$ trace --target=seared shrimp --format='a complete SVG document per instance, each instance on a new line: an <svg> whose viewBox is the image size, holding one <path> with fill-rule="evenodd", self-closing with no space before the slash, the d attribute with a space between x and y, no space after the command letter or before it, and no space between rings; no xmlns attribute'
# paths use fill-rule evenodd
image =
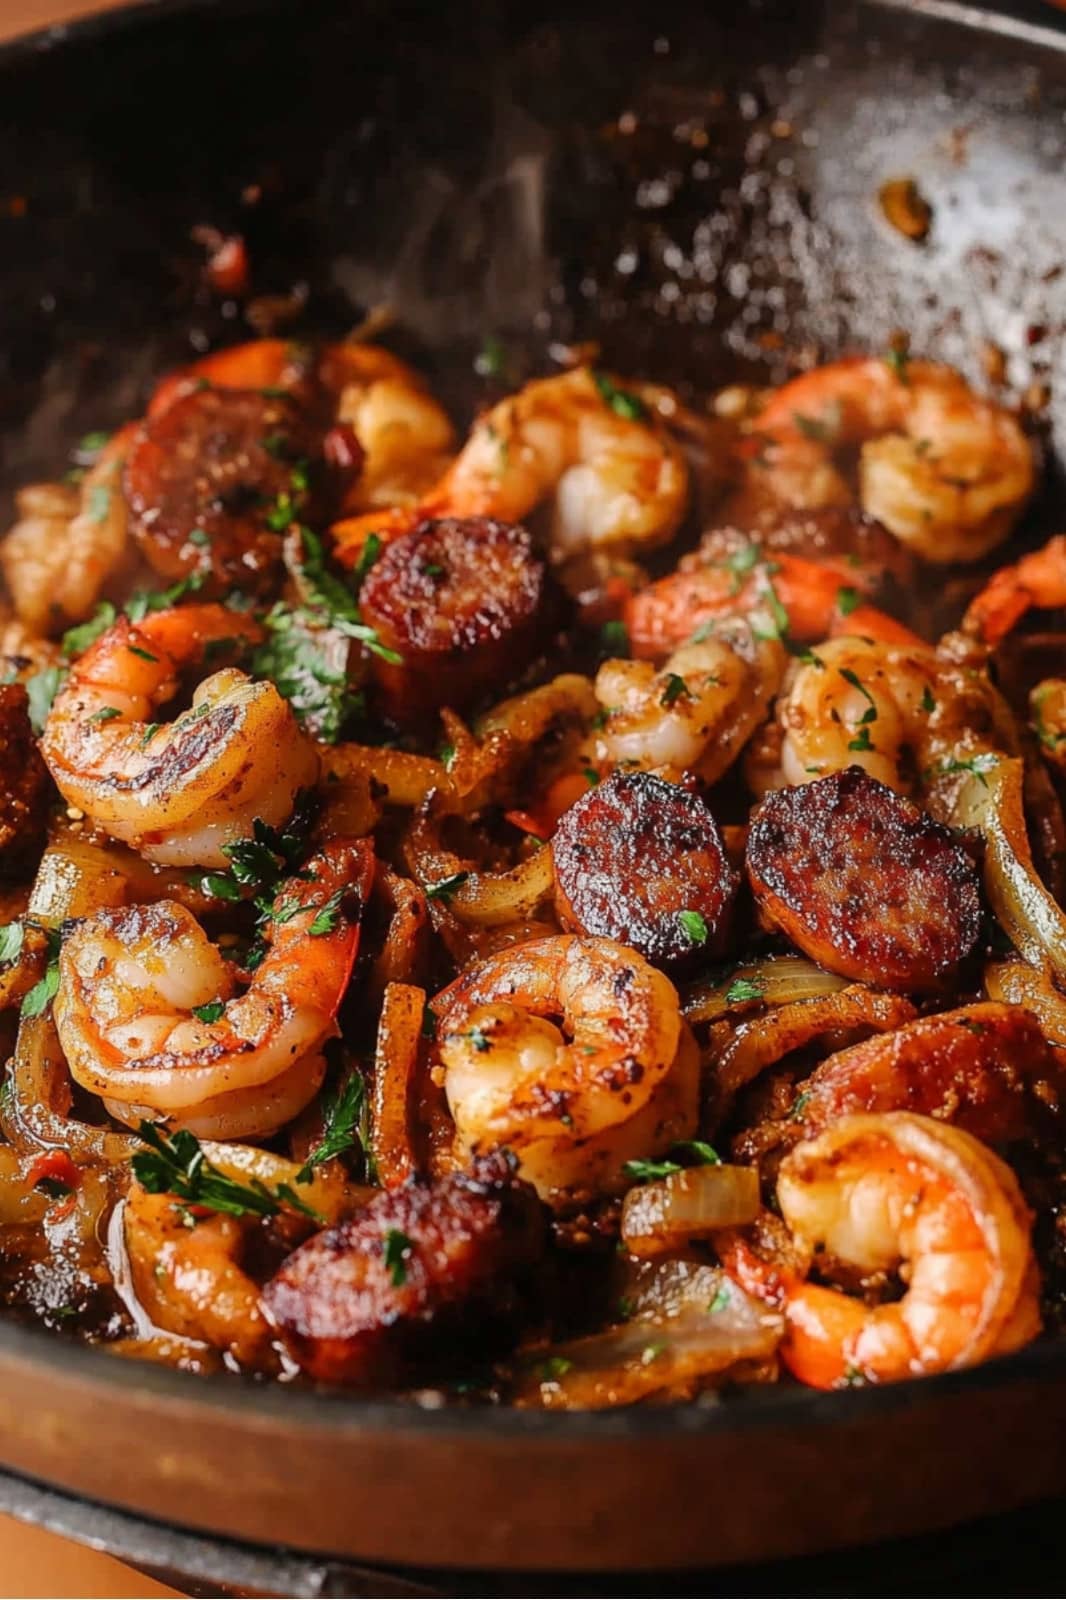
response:
<svg viewBox="0 0 1066 1600"><path fill-rule="evenodd" d="M1035 479L1033 451L1016 418L1002 407L976 394L955 370L928 361L911 360L899 368L874 357L835 362L802 375L775 392L755 423L762 446L752 465L754 486L786 505L813 508L848 504L852 494L834 459L838 450L860 446L859 490L862 507L925 560L941 564L979 560L1005 538L1031 494Z"/></svg>
<svg viewBox="0 0 1066 1600"><path fill-rule="evenodd" d="M418 506L385 522L372 515L336 524L334 532L341 561L355 562L369 532L405 532L421 517L486 517L520 523L541 502L552 499L550 544L556 559L563 560L594 549L632 550L654 546L668 540L680 523L687 499L688 477L682 453L659 427L613 408L589 369L579 368L562 375L535 381L491 409L480 421L449 470Z"/></svg>
<svg viewBox="0 0 1066 1600"><path fill-rule="evenodd" d="M352 512L410 504L425 495L448 467L454 444L454 432L447 414L429 392L423 380L413 369L384 349L372 345L349 343L328 346L319 369L328 388L338 393L336 421L351 424L365 454L362 470L347 499L346 509Z"/></svg>
<svg viewBox="0 0 1066 1600"><path fill-rule="evenodd" d="M622 766L654 770L667 777L693 770L709 785L726 771L763 718L784 674L786 657L780 640L738 618L722 624L713 635L675 650L660 671L645 661L609 660L600 667L594 689L604 714L602 729L594 737L588 759L598 767Z"/></svg>
<svg viewBox="0 0 1066 1600"><path fill-rule="evenodd" d="M237 996L231 968L187 910L173 901L103 911L77 925L64 943L53 1015L74 1080L102 1098L113 1116L133 1127L144 1117L162 1117L203 1137L234 1139L265 1136L292 1119L318 1091L325 1069L320 1047L336 1032L336 1013L347 987L359 940L359 919L373 876L369 844L331 844L279 889L269 926L270 947L246 992ZM200 1012L220 1006L215 1020L205 1020Z"/></svg>
<svg viewBox="0 0 1066 1600"><path fill-rule="evenodd" d="M0 546L0 567L20 621L33 633L55 633L89 616L107 581L120 569L126 556L128 514L121 488L122 471L133 428L123 428L106 445L78 488L53 483L23 489L15 499L20 517Z"/></svg>
<svg viewBox="0 0 1066 1600"><path fill-rule="evenodd" d="M698 1065L694 1041L681 1019L677 994L671 982L632 950L602 937L556 936L502 951L464 973L433 1002L446 1097L456 1125L456 1148L462 1159L508 1146L518 1158L520 1173L547 1199L557 1204L592 1194L616 1192L625 1187L624 1162L661 1152L696 1129Z"/></svg>
<svg viewBox="0 0 1066 1600"><path fill-rule="evenodd" d="M246 644L260 637L259 626L246 616L212 603L157 612L134 624L124 618L94 642L74 665L50 712L41 744L44 757L63 796L114 837L135 846L152 861L185 866L226 866L223 845L250 834L254 818L275 826L290 816L297 791L315 784L320 766L314 745L300 729L290 707L270 682L254 682L232 667L206 678L194 693L192 710L169 725L145 720L177 692L181 671L202 665L212 650Z"/></svg>
<svg viewBox="0 0 1066 1600"><path fill-rule="evenodd" d="M1024 556L1018 562L999 569L970 604L963 622L963 630L990 647L1000 643L1027 611L1033 608L1052 609L1066 607L1066 534L1060 534L1048 541L1043 547Z"/></svg>
<svg viewBox="0 0 1066 1600"><path fill-rule="evenodd" d="M961 1129L906 1112L844 1117L790 1153L780 1167L777 1194L781 1213L792 1234L809 1251L822 1250L827 1274L839 1263L875 1281L897 1272L906 1285L902 1299L872 1306L839 1290L755 1264L750 1251L727 1252L727 1266L745 1287L768 1295L785 1309L787 1332L780 1354L794 1376L821 1389L893 1381L972 1365L1022 1346L1040 1332L1036 1267L1030 1240L1031 1219L1012 1171L984 1145Z"/></svg>
<svg viewBox="0 0 1066 1600"><path fill-rule="evenodd" d="M780 751L780 781L797 785L855 764L888 786L906 794L910 788L904 758L908 754L923 782L987 752L1013 745L1007 708L986 676L957 668L926 645L903 648L845 635L819 646L797 669L789 687L778 702L777 719L783 734Z"/></svg>
<svg viewBox="0 0 1066 1600"><path fill-rule="evenodd" d="M1029 700L1032 727L1036 734L1045 758L1066 776L1066 678L1052 678L1043 681L1032 690Z"/></svg>

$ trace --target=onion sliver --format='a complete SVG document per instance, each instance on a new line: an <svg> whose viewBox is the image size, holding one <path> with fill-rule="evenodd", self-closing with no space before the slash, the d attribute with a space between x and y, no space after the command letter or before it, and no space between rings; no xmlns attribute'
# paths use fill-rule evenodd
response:
<svg viewBox="0 0 1066 1600"><path fill-rule="evenodd" d="M630 1253L641 1256L667 1253L690 1239L708 1236L722 1228L746 1225L755 1219L760 1205L758 1172L755 1167L718 1164L690 1168L630 1190L624 1201L621 1223L622 1239Z"/></svg>
<svg viewBox="0 0 1066 1600"><path fill-rule="evenodd" d="M966 775L957 792L952 819L957 825L979 829L985 840L985 888L998 920L1019 953L1033 966L1053 973L1060 982L1066 981L1066 915L1043 885L1035 869L1028 840L1023 803L1024 766L1020 759L1003 757Z"/></svg>
<svg viewBox="0 0 1066 1600"><path fill-rule="evenodd" d="M691 989L684 998L683 1007L686 1018L692 1025L712 1021L746 1004L761 1003L775 1005L818 998L838 992L848 986L848 980L824 970L805 958L785 956L738 967L726 978L714 983L705 982Z"/></svg>
<svg viewBox="0 0 1066 1600"><path fill-rule="evenodd" d="M1056 987L1048 975L1021 961L1004 961L988 964L984 974L985 989L991 999L1006 1003L1020 1005L1032 1012L1049 1042L1066 1048L1066 997Z"/></svg>

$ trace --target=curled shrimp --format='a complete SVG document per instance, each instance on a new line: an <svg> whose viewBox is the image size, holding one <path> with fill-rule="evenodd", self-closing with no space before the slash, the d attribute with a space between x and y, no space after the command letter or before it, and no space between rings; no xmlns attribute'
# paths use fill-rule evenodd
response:
<svg viewBox="0 0 1066 1600"><path fill-rule="evenodd" d="M815 508L848 504L852 494L835 461L838 450L860 446L859 491L862 508L924 559L940 564L979 560L1005 538L1031 494L1035 479L1034 453L1016 418L1001 406L976 394L953 368L914 359L895 365L878 358L853 358L814 369L777 390L755 422L762 449L751 465L755 489L788 506Z"/></svg>
<svg viewBox="0 0 1066 1600"><path fill-rule="evenodd" d="M625 409L622 415L604 395L592 371L584 367L533 382L496 405L482 417L448 471L418 505L385 522L373 515L341 522L333 528L341 561L355 562L370 532L403 532L424 516L488 517L518 523L542 502L551 499L550 545L560 561L590 550L626 551L655 546L669 539L680 524L687 500L688 477L682 453L661 428Z"/></svg>
<svg viewBox="0 0 1066 1600"><path fill-rule="evenodd" d="M928 645L903 648L849 635L827 641L800 663L777 706L777 720L783 735L779 753L781 783L798 784L855 765L898 792L909 793L915 785L909 773L914 772L923 784L935 780L938 774L960 770L975 757L1013 745L1009 710L987 677L944 660Z"/></svg>
<svg viewBox="0 0 1066 1600"><path fill-rule="evenodd" d="M781 1163L777 1193L781 1214L794 1238L809 1253L820 1250L826 1276L844 1266L874 1285L898 1274L906 1288L901 1299L873 1306L838 1289L802 1279L797 1273L757 1264L747 1246L726 1251L727 1268L744 1285L783 1306L787 1320L781 1358L799 1380L821 1389L887 1382L969 1366L1020 1347L1038 1334L1037 1272L1030 1239L1031 1218L1012 1171L982 1143L961 1129L910 1112L845 1116L815 1138L798 1145Z"/></svg>
<svg viewBox="0 0 1066 1600"><path fill-rule="evenodd" d="M463 1159L507 1146L519 1159L521 1173L547 1199L558 1204L584 1195L616 1192L625 1187L624 1161L660 1152L695 1131L698 1059L692 1037L681 1018L677 994L671 982L632 950L604 937L554 936L501 951L463 974L433 1002L446 1097L455 1122L457 1150Z"/></svg>
<svg viewBox="0 0 1066 1600"><path fill-rule="evenodd" d="M336 1031L336 1014L349 980L358 945L360 914L372 880L372 855L366 842L329 844L278 891L269 923L269 949L246 991L236 996L233 971L190 913L174 901L105 910L77 924L63 945L53 1016L73 1079L102 1098L111 1114L129 1126L159 1116L202 1137L228 1139L265 1136L289 1121L309 1102L321 1084L325 1068L320 1048ZM205 1021L202 1008L218 1014Z"/></svg>
<svg viewBox="0 0 1066 1600"><path fill-rule="evenodd" d="M121 488L122 465L134 430L132 426L120 430L105 446L79 486L51 484L26 488L17 495L19 518L0 546L0 566L18 618L33 633L55 633L89 615L109 579L123 566L127 551L127 511Z"/></svg>
<svg viewBox="0 0 1066 1600"><path fill-rule="evenodd" d="M148 723L147 717L176 693L182 671L202 665L212 651L256 641L261 631L251 619L214 603L159 611L134 624L124 617L95 641L75 663L48 716L41 750L63 797L116 838L134 846L151 860L174 865L226 865L223 845L250 834L254 818L276 827L290 816L298 790L314 785L320 767L315 747L299 727L290 707L270 682L255 682L233 667L206 677L194 693L192 710L171 724Z"/></svg>
<svg viewBox="0 0 1066 1600"><path fill-rule="evenodd" d="M1066 535L1060 534L1052 538L1041 548L998 570L970 604L963 622L963 631L991 647L1000 643L1027 611L1033 608L1054 609L1066 606Z"/></svg>
<svg viewBox="0 0 1066 1600"><path fill-rule="evenodd" d="M708 785L724 773L765 716L768 705L780 686L785 670L785 652L780 640L738 618L723 622L714 634L675 650L660 671L647 661L609 660L599 668L594 691L603 711L603 723L590 748L589 760L599 768L622 766L655 770L668 777L692 770Z"/></svg>
<svg viewBox="0 0 1066 1600"><path fill-rule="evenodd" d="M685 557L676 570L628 598L623 615L633 650L638 657L658 658L696 633L733 615L748 616L765 610L770 598L786 616L790 639L810 644L845 631L899 644L921 642L908 628L867 602L855 605L856 594L874 586L873 576L856 569L842 571L842 565L777 551L745 561L745 570L738 574L735 561L704 562ZM755 557L756 546L747 546Z"/></svg>

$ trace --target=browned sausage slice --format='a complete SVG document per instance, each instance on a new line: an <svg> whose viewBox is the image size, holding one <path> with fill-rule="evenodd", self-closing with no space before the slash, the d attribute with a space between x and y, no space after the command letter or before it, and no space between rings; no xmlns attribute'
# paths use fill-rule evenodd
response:
<svg viewBox="0 0 1066 1600"><path fill-rule="evenodd" d="M551 844L556 881L556 908L563 925L571 930L612 938L632 947L656 965L683 960L715 936L726 918L737 883L717 824L700 796L651 774L619 770L579 799L561 818Z"/></svg>
<svg viewBox="0 0 1066 1600"><path fill-rule="evenodd" d="M416 1178L401 1188L380 1193L355 1218L318 1234L294 1252L262 1291L265 1312L302 1368L319 1380L379 1387L431 1375L445 1376L503 1348L517 1333L528 1306L526 1297L545 1242L544 1211L532 1187L516 1179L507 1156L482 1158L468 1174L454 1174L432 1182Z"/></svg>
<svg viewBox="0 0 1066 1600"><path fill-rule="evenodd" d="M747 847L747 873L762 911L796 946L827 969L872 986L908 991L936 988L973 950L982 926L979 878L973 859L954 834L908 800L854 766L803 786L771 792L753 812Z"/></svg>
<svg viewBox="0 0 1066 1600"><path fill-rule="evenodd" d="M132 532L154 569L170 581L200 572L215 593L233 587L264 592L278 574L284 533L292 521L325 519L335 513L353 468L338 468L322 460L323 434L292 397L280 392L202 388L182 396L142 425L125 464L124 485Z"/></svg>
<svg viewBox="0 0 1066 1600"><path fill-rule="evenodd" d="M426 519L410 532L392 541L367 575L359 598L365 621L376 629L380 641L403 657L399 665L375 657L374 668L384 708L389 716L402 723L419 722L443 704L459 709L491 691L498 694L527 664L536 642L545 595L545 568L525 528L485 518Z"/></svg>

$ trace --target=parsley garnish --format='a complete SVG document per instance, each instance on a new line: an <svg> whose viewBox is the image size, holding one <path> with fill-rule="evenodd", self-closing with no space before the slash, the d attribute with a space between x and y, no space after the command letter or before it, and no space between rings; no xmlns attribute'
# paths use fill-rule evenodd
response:
<svg viewBox="0 0 1066 1600"><path fill-rule="evenodd" d="M325 743L337 743L346 724L363 709L363 696L350 689L347 670L348 641L334 630L318 626L308 613L292 610L278 602L264 618L268 639L253 652L252 667L256 675L270 679L290 705L300 724Z"/></svg>
<svg viewBox="0 0 1066 1600"><path fill-rule="evenodd" d="M97 606L93 616L83 623L69 629L63 634L62 649L65 656L70 657L80 654L117 621L116 607L110 601L102 601Z"/></svg>
<svg viewBox="0 0 1066 1600"><path fill-rule="evenodd" d="M538 1364L537 1373L541 1381L555 1381L564 1376L573 1368L573 1361L563 1356L553 1355Z"/></svg>
<svg viewBox="0 0 1066 1600"><path fill-rule="evenodd" d="M920 704L920 708L927 713L933 712L936 708L937 702L927 684L924 689Z"/></svg>
<svg viewBox="0 0 1066 1600"><path fill-rule="evenodd" d="M111 436L107 431L95 430L84 435L75 446L71 456L79 465L86 466L92 465L109 441Z"/></svg>
<svg viewBox="0 0 1066 1600"><path fill-rule="evenodd" d="M928 775L968 772L976 776L983 787L989 787L984 774L998 766L999 758L994 752L984 752L967 759L948 758L942 761L939 766L929 769Z"/></svg>
<svg viewBox="0 0 1066 1600"><path fill-rule="evenodd" d="M365 1103L365 1084L361 1072L354 1070L339 1090L323 1092L322 1099L323 1132L319 1142L309 1155L297 1175L296 1182L303 1184L313 1181L314 1169L361 1143L360 1125Z"/></svg>
<svg viewBox="0 0 1066 1600"><path fill-rule="evenodd" d="M52 1001L59 987L59 956L62 940L59 930L50 929L46 931L47 945L47 965L43 976L27 993L22 1001L21 1016L29 1018L41 1017Z"/></svg>
<svg viewBox="0 0 1066 1600"><path fill-rule="evenodd" d="M337 925L340 907L345 891L343 887L337 889L319 909L308 930L309 937L321 937L334 931Z"/></svg>
<svg viewBox="0 0 1066 1600"><path fill-rule="evenodd" d="M192 1007L192 1014L206 1024L213 1024L221 1018L225 1009L225 1003L221 1000L217 999L199 1006Z"/></svg>
<svg viewBox="0 0 1066 1600"><path fill-rule="evenodd" d="M725 996L727 1003L734 1004L751 1001L762 1000L764 992L763 980L738 977L731 982Z"/></svg>
<svg viewBox="0 0 1066 1600"><path fill-rule="evenodd" d="M797 412L793 412L793 419L798 430L805 437L813 441L823 443L833 443L839 434L842 418L841 406L836 402L826 407L822 418L809 417Z"/></svg>
<svg viewBox="0 0 1066 1600"><path fill-rule="evenodd" d="M134 655L150 663L157 664L159 658L152 653L142 647L131 644L127 644L126 648Z"/></svg>
<svg viewBox="0 0 1066 1600"><path fill-rule="evenodd" d="M390 1271L392 1285L397 1288L405 1284L407 1277L407 1263L414 1249L414 1243L403 1231L391 1227L385 1233L382 1244L383 1255L386 1268Z"/></svg>
<svg viewBox="0 0 1066 1600"><path fill-rule="evenodd" d="M287 1206L319 1222L325 1220L296 1195L290 1185L283 1183L272 1189L254 1177L246 1182L229 1177L207 1160L198 1139L185 1129L168 1136L164 1125L142 1120L137 1131L148 1150L134 1154L131 1163L134 1177L151 1194L171 1194L187 1204L235 1216L271 1217Z"/></svg>
<svg viewBox="0 0 1066 1600"><path fill-rule="evenodd" d="M626 420L641 421L647 417L647 410L642 400L632 393L617 386L607 374L594 370L593 377L597 388L605 403L618 415Z"/></svg>
<svg viewBox="0 0 1066 1600"><path fill-rule="evenodd" d="M0 927L0 965L10 965L18 959L22 952L24 941L24 927L21 921L16 921Z"/></svg>
<svg viewBox="0 0 1066 1600"><path fill-rule="evenodd" d="M92 522L99 523L104 521L108 515L111 503L111 488L104 484L95 484L89 491L87 502L87 514Z"/></svg>
<svg viewBox="0 0 1066 1600"><path fill-rule="evenodd" d="M659 699L662 707L669 708L680 698L691 698L691 692L684 677L674 672L668 672L665 676L665 684Z"/></svg>
<svg viewBox="0 0 1066 1600"><path fill-rule="evenodd" d="M629 655L630 649L630 643L627 630L624 623L619 620L610 620L602 625L600 632L600 642L602 650L609 655L617 657L624 657Z"/></svg>
<svg viewBox="0 0 1066 1600"><path fill-rule="evenodd" d="M374 628L363 622L353 593L342 580L328 569L321 540L308 528L300 527L302 558L293 563L294 573L306 610L319 625L332 627L361 643L366 649L392 664L401 664L402 658L399 653L381 643Z"/></svg>
<svg viewBox="0 0 1066 1600"><path fill-rule="evenodd" d="M121 717L122 713L118 708L111 706L106 706L101 708L87 719L89 723L96 724L101 724Z"/></svg>
<svg viewBox="0 0 1066 1600"><path fill-rule="evenodd" d="M705 943L709 935L708 925L703 915L696 910L686 909L678 913L678 922L683 933L692 945L697 946Z"/></svg>
<svg viewBox="0 0 1066 1600"><path fill-rule="evenodd" d="M794 1119L802 1116L811 1098L811 1091L805 1091L798 1096L794 1102L789 1112L789 1117Z"/></svg>
<svg viewBox="0 0 1066 1600"><path fill-rule="evenodd" d="M65 678L65 670L58 666L48 666L27 679L25 685L28 697L28 713L33 730L38 734L42 733L53 702L61 687Z"/></svg>
<svg viewBox="0 0 1066 1600"><path fill-rule="evenodd" d="M728 1285L723 1284L709 1303L707 1309L710 1314L717 1314L727 1309L731 1302L731 1297Z"/></svg>
<svg viewBox="0 0 1066 1600"><path fill-rule="evenodd" d="M469 878L469 871L462 870L431 883L422 885L427 899L440 899L446 903Z"/></svg>
<svg viewBox="0 0 1066 1600"><path fill-rule="evenodd" d="M357 593L368 573L380 556L383 546L383 542L380 535L376 533L370 533L366 538L361 549L358 560L353 570L353 581Z"/></svg>
<svg viewBox="0 0 1066 1600"><path fill-rule="evenodd" d="M507 351L503 343L497 336L489 334L485 338L474 363L475 371L481 376L493 378L503 377L507 366Z"/></svg>
<svg viewBox="0 0 1066 1600"><path fill-rule="evenodd" d="M838 589L836 600L836 609L842 617L847 617L860 605L860 597L858 591L852 586L843 586Z"/></svg>
<svg viewBox="0 0 1066 1600"><path fill-rule="evenodd" d="M625 1175L642 1182L665 1178L685 1170L685 1164L675 1159L667 1158L658 1160L631 1160L624 1163L622 1169ZM694 1158L687 1164L691 1166L720 1164L720 1157L710 1144L702 1140L679 1141L671 1147L673 1151L690 1155Z"/></svg>
<svg viewBox="0 0 1066 1600"><path fill-rule="evenodd" d="M909 385L909 368L910 356L908 350L902 346L894 346L886 352L884 359L885 363L902 384Z"/></svg>

